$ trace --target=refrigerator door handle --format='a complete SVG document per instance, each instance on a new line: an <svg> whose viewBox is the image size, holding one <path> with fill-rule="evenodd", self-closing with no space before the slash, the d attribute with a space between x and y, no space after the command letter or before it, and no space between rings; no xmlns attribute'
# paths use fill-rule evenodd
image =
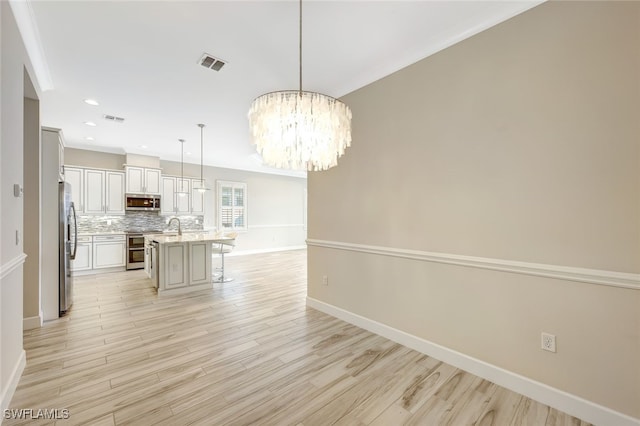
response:
<svg viewBox="0 0 640 426"><path fill-rule="evenodd" d="M77 241L78 235L77 224L77 220L75 206L73 202L72 201L70 205L73 216L74 222L74 248L70 258L71 260L75 260L77 251Z"/></svg>

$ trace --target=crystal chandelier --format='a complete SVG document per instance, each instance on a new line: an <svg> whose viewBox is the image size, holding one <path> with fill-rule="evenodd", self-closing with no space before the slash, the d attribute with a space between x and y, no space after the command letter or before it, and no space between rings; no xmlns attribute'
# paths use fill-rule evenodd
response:
<svg viewBox="0 0 640 426"><path fill-rule="evenodd" d="M302 90L302 0L299 0L299 90L289 90L272 92L261 95L253 101L248 114L251 140L267 165L279 168L314 171L328 169L337 165L337 160L351 144L351 121L352 115L349 107L337 99L323 94Z"/></svg>

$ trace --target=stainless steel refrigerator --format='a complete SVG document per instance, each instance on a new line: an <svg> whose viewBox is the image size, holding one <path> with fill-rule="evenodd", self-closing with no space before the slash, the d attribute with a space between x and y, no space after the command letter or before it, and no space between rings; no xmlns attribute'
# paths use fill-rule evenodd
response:
<svg viewBox="0 0 640 426"><path fill-rule="evenodd" d="M70 261L75 258L77 247L77 232L76 211L71 196L71 185L66 182L60 182L59 185L59 288L59 312L60 316L64 315L70 308L73 302L73 279L70 267Z"/></svg>

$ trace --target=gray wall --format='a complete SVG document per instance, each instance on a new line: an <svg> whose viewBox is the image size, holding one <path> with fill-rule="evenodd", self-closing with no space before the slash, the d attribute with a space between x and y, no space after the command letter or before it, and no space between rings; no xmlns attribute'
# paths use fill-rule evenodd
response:
<svg viewBox="0 0 640 426"><path fill-rule="evenodd" d="M40 157L40 132L39 101L35 99L24 98L24 225L24 252L28 255L24 265L23 314L25 321L25 328L35 328L41 326L40 287L41 276L40 235L41 231L40 224L41 209L40 204L40 186L41 182L40 175L41 166ZM24 84L31 84L27 79Z"/></svg>
<svg viewBox="0 0 640 426"><path fill-rule="evenodd" d="M309 175L309 239L319 243L309 248L308 294L310 298L569 393L640 419L640 285L640 91L640 2L548 2L345 97L353 112L353 143L335 169ZM615 279L626 276L631 282L630 288L589 283L574 274L570 280L529 274L517 262L571 274L575 267ZM539 350L541 330L557 335L558 352L553 354ZM486 262L483 267L458 266L462 255ZM329 286L322 286L322 275L329 277Z"/></svg>
<svg viewBox="0 0 640 426"><path fill-rule="evenodd" d="M217 227L215 188L217 180L234 181L246 183L248 192L248 230L239 234L235 252L280 249L290 247L301 247L305 245L306 231L303 226L304 220L304 193L306 189L307 179L222 168L205 166L203 172L203 176L210 190L205 193L206 214L204 218L204 229L213 229ZM71 148L65 148L65 165L122 170L126 160L126 156ZM181 166L180 162L161 161L160 166L164 175L181 176ZM184 163L184 177L200 178L200 165ZM96 217L95 221L103 221L101 217Z"/></svg>

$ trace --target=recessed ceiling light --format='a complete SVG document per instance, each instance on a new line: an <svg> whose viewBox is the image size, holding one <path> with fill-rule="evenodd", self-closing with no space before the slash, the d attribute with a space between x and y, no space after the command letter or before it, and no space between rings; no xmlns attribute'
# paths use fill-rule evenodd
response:
<svg viewBox="0 0 640 426"><path fill-rule="evenodd" d="M96 100L92 99L85 99L84 102L90 105L94 106L98 106L99 104Z"/></svg>
<svg viewBox="0 0 640 426"><path fill-rule="evenodd" d="M93 141L96 139L93 137L85 137L85 140L89 141Z"/></svg>
<svg viewBox="0 0 640 426"><path fill-rule="evenodd" d="M186 152L187 157L188 156L192 155L192 153L190 152Z"/></svg>
<svg viewBox="0 0 640 426"><path fill-rule="evenodd" d="M147 149L149 147L146 145L140 145L139 147L143 149Z"/></svg>
<svg viewBox="0 0 640 426"><path fill-rule="evenodd" d="M84 124L89 126L93 127L97 126L96 123L89 121L85 122L84 123Z"/></svg>

